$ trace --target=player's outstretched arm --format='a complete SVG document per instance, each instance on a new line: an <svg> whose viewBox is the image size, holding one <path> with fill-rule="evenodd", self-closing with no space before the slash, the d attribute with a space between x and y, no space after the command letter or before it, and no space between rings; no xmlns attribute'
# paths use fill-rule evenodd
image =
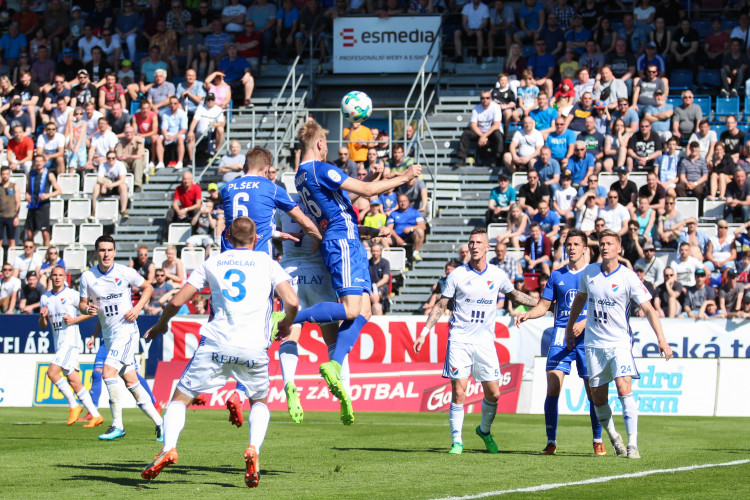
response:
<svg viewBox="0 0 750 500"><path fill-rule="evenodd" d="M350 177L344 180L340 185L342 189L358 195L365 196L369 198L384 193L390 189L394 189L399 186L408 182L412 179L418 177L421 173L422 169L421 165L413 165L402 175L388 179L371 182L364 182Z"/></svg>
<svg viewBox="0 0 750 500"><path fill-rule="evenodd" d="M418 354L426 338L426 337L441 317L450 299L449 297L442 296L433 307L428 317L428 319L420 334L415 341L413 347L415 352Z"/></svg>
<svg viewBox="0 0 750 500"><path fill-rule="evenodd" d="M530 310L526 312L521 314L515 318L515 326L519 328L520 324L530 319L535 319L540 317L546 314L552 302L547 299L541 298L537 304Z"/></svg>
<svg viewBox="0 0 750 500"><path fill-rule="evenodd" d="M575 298L571 307L568 321L566 327L566 342L569 350L573 350L575 347L575 339L576 335L574 331L574 326L586 303L587 298L587 294L579 291Z"/></svg>
<svg viewBox="0 0 750 500"><path fill-rule="evenodd" d="M513 301L519 304L530 306L535 306L539 303L535 299L528 295L524 293L517 290L514 290L507 295L513 299Z"/></svg>
<svg viewBox="0 0 750 500"><path fill-rule="evenodd" d="M299 207L295 207L287 213L300 227L304 232L304 233L318 241L322 241L322 236L316 225L305 215Z"/></svg>
<svg viewBox="0 0 750 500"><path fill-rule="evenodd" d="M185 284L164 309L156 324L146 332L143 336L148 342L152 341L157 335L165 333L170 319L175 316L181 307L196 294L198 290L194 286L189 284Z"/></svg>
<svg viewBox="0 0 750 500"><path fill-rule="evenodd" d="M671 347L667 342L664 335L658 315L658 314L649 301L646 301L640 304L640 306L644 312L656 335L661 356L664 356L667 361L672 357L672 351Z"/></svg>

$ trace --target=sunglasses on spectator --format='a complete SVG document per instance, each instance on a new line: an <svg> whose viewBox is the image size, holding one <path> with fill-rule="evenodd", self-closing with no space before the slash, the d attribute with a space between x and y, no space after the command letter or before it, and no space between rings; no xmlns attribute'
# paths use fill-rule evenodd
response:
<svg viewBox="0 0 750 500"><path fill-rule="evenodd" d="M116 160L116 156L108 156L107 159L110 160Z"/></svg>
<svg viewBox="0 0 750 500"><path fill-rule="evenodd" d="M3 273L4 272L8 271L12 271L12 268L10 267L6 267L2 268Z"/></svg>
<svg viewBox="0 0 750 500"><path fill-rule="evenodd" d="M479 98L482 100L488 100L492 98L488 96L487 97L483 96Z"/></svg>
<svg viewBox="0 0 750 500"><path fill-rule="evenodd" d="M618 196L608 196L608 199L618 199Z"/></svg>

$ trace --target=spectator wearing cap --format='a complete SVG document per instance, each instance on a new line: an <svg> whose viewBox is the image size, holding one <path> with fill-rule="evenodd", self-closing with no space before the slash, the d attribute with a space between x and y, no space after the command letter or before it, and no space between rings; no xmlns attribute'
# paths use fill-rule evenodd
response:
<svg viewBox="0 0 750 500"><path fill-rule="evenodd" d="M656 258L655 246L650 242L647 241L640 246L644 255L636 260L634 266L635 268L642 267L645 273L644 280L656 287L664 283L664 278L665 262L660 259Z"/></svg>
<svg viewBox="0 0 750 500"><path fill-rule="evenodd" d="M702 130L700 136L697 135L699 131L699 125L704 117L700 106L694 104L694 96L691 90L683 90L681 96L682 104L674 109L674 113L672 119L672 135L678 138L683 139L689 136L693 141L693 137L701 143L701 156L705 159L711 149L711 139L709 136L710 128L705 126L705 134ZM715 132L713 132L714 140L715 143Z"/></svg>
<svg viewBox="0 0 750 500"><path fill-rule="evenodd" d="M420 252L425 239L426 223L424 218L418 210L410 206L409 198L404 194L398 195L398 208L392 211L387 220L387 226L393 231L392 236L392 246L397 246L402 247L409 243L414 245L413 257L415 261L421 261L422 259Z"/></svg>
<svg viewBox="0 0 750 500"><path fill-rule="evenodd" d="M660 136L653 132L651 122L643 118L640 122L639 131L632 135L628 142L627 149L626 165L629 171L652 171L658 159L662 154L663 142Z"/></svg>
<svg viewBox="0 0 750 500"><path fill-rule="evenodd" d="M71 102L71 107L86 107L89 102L96 103L96 99L98 95L98 88L89 81L89 72L85 69L80 69L77 74L77 83L70 88Z"/></svg>
<svg viewBox="0 0 750 500"><path fill-rule="evenodd" d="M587 178L594 173L595 167L595 161L593 155L587 152L586 143L581 140L577 140L574 145L574 154L569 160L566 167L565 172L570 175L574 186L577 187L586 183Z"/></svg>
<svg viewBox="0 0 750 500"><path fill-rule="evenodd" d="M218 169L219 174L223 175L222 182L227 183L234 179L243 175L242 171L245 163L245 156L241 154L241 146L238 140L232 140L229 145L229 153L221 159Z"/></svg>
<svg viewBox="0 0 750 500"><path fill-rule="evenodd" d="M694 285L688 287L685 294L685 299L683 309L683 316L694 319L698 318L697 313L703 303L709 300L714 300L716 296L714 289L706 285L707 273L702 267L694 271Z"/></svg>
<svg viewBox="0 0 750 500"><path fill-rule="evenodd" d="M125 59L120 62L120 70L118 71L116 76L118 81L126 90L128 86L134 83L135 79L135 74L133 70L131 60Z"/></svg>
<svg viewBox="0 0 750 500"><path fill-rule="evenodd" d="M619 198L619 202L621 205L626 207L632 215L635 211L635 207L638 196L638 189L635 183L628 179L629 170L623 165L615 170L618 176L618 180L611 185L609 189L617 193Z"/></svg>
<svg viewBox="0 0 750 500"><path fill-rule="evenodd" d="M654 95L656 104L645 106L643 118L652 123L652 131L658 134L664 142L671 137L671 120L674 114L674 109L672 104L666 102L666 96L663 91L656 90Z"/></svg>
<svg viewBox="0 0 750 500"><path fill-rule="evenodd" d="M188 117L192 119L196 112L199 106L203 103L206 93L203 82L198 80L196 71L193 69L187 69L185 72L185 81L178 84L176 90L176 95L180 101L184 110L188 113Z"/></svg>
<svg viewBox="0 0 750 500"><path fill-rule="evenodd" d="M737 168L734 172L732 181L727 184L726 189L726 200L723 217L727 222L742 221L746 221L750 220L750 180L748 180L745 170L741 168Z"/></svg>
<svg viewBox="0 0 750 500"><path fill-rule="evenodd" d="M30 138L33 130L32 125L31 118L27 112L23 108L23 102L20 96L16 96L11 99L10 109L4 118L7 125L5 128L6 136L8 136L17 126L21 127L23 132L22 135Z"/></svg>
<svg viewBox="0 0 750 500"><path fill-rule="evenodd" d="M11 70L15 67L22 50L28 46L28 42L26 36L20 32L18 23L12 22L8 27L8 31L0 37L0 49L2 49L3 57Z"/></svg>
<svg viewBox="0 0 750 500"><path fill-rule="evenodd" d="M124 126L123 135L119 140L115 150L117 160L125 164L128 170L134 174L134 191L139 192L142 190L145 166L145 148L144 141L142 137L137 136L135 127L130 124Z"/></svg>
<svg viewBox="0 0 750 500"><path fill-rule="evenodd" d="M666 70L666 63L662 55L657 52L657 46L655 42L650 41L646 43L644 52L636 59L636 66L639 78L643 79L647 77L646 73L649 66L655 66L657 69L659 78L664 77Z"/></svg>
<svg viewBox="0 0 750 500"><path fill-rule="evenodd" d="M72 86L78 82L78 72L83 69L83 63L79 60L75 58L75 52L71 47L67 47L62 50L62 59L56 64L55 73L64 75L66 81L65 86L72 89Z"/></svg>
<svg viewBox="0 0 750 500"><path fill-rule="evenodd" d="M246 59L238 57L237 45L231 44L226 48L227 54L218 64L218 70L224 74L224 78L226 82L230 87L232 91L233 99L236 95L236 100L243 103L245 108L253 108L251 100L254 88L254 79L251 73L249 64Z"/></svg>
<svg viewBox="0 0 750 500"><path fill-rule="evenodd" d="M733 234L729 233L729 224L726 220L722 219L717 222L717 235L710 237L711 246L710 251L705 256L705 265L714 271L719 270L736 269L735 263L737 259L737 251Z"/></svg>
<svg viewBox="0 0 750 500"><path fill-rule="evenodd" d="M702 199L705 193L708 179L708 167L706 161L700 157L700 146L697 142L689 143L688 154L681 161L678 170L678 175L679 181L675 187L675 191L679 197L693 196Z"/></svg>
<svg viewBox="0 0 750 500"><path fill-rule="evenodd" d="M386 215L384 214L382 204L378 197L372 197L370 201L369 209L365 215L363 221L363 226L374 228L376 229L386 225L387 219ZM384 238L386 241L386 246L388 242L388 238Z"/></svg>
<svg viewBox="0 0 750 500"><path fill-rule="evenodd" d="M223 143L225 127L225 119L224 110L216 104L216 100L214 94L208 93L205 98L205 102L198 107L188 129L187 137L188 157L191 162L195 161L194 154L194 148L199 137L206 135L205 141L206 145L211 139L207 134L212 133L216 152L220 149Z"/></svg>
<svg viewBox="0 0 750 500"><path fill-rule="evenodd" d="M214 203L214 212L217 214L223 213L222 205L223 199L219 190L219 186L215 183L209 183L206 189L208 192L208 199Z"/></svg>
<svg viewBox="0 0 750 500"><path fill-rule="evenodd" d="M85 19L83 17L82 8L79 6L73 6L71 9L71 14L69 22L66 27L68 32L68 35L63 43L66 46L72 46L82 36L85 23Z"/></svg>
<svg viewBox="0 0 750 500"><path fill-rule="evenodd" d="M490 198L488 204L488 209L485 215L485 225L492 223L496 223L505 221L511 204L516 201L516 191L510 184L509 179L506 174L500 173L497 178L498 182L498 186L492 189L490 193Z"/></svg>
<svg viewBox="0 0 750 500"><path fill-rule="evenodd" d="M515 132L509 146L509 151L503 155L503 161L506 169L512 173L518 170L523 170L528 171L535 164L535 159L540 156L541 150L544 145L544 138L541 133L535 127L534 119L527 115L523 120L523 129Z"/></svg>
<svg viewBox="0 0 750 500"><path fill-rule="evenodd" d="M727 270L725 282L720 287L718 293L718 308L730 314L739 312L742 308L742 303L745 296L743 284L738 283L738 270L731 268Z"/></svg>

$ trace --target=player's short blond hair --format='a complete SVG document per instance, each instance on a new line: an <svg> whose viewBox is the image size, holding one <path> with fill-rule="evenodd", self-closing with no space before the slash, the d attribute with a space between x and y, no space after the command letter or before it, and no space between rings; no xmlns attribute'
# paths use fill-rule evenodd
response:
<svg viewBox="0 0 750 500"><path fill-rule="evenodd" d="M251 218L243 216L233 220L230 227L229 238L234 247L254 247L256 240L256 224Z"/></svg>
<svg viewBox="0 0 750 500"><path fill-rule="evenodd" d="M329 131L316 122L310 120L300 127L297 135L303 151L306 151L312 149L318 140L325 139L329 132Z"/></svg>
<svg viewBox="0 0 750 500"><path fill-rule="evenodd" d="M598 238L600 241L604 238L607 237L611 237L616 238L616 239L620 244L621 242L621 238L620 234L614 231L609 229L605 229L598 234Z"/></svg>
<svg viewBox="0 0 750 500"><path fill-rule="evenodd" d="M273 156L270 151L257 145L246 153L246 160L244 168L245 172L252 170L256 171L272 164L273 162Z"/></svg>

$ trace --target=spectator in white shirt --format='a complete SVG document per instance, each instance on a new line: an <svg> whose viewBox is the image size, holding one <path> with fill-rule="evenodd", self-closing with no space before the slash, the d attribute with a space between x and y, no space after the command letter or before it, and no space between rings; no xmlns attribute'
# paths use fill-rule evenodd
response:
<svg viewBox="0 0 750 500"><path fill-rule="evenodd" d="M21 280L13 275L14 270L10 263L7 263L2 265L2 280L0 280L0 314L14 314L14 312L18 296L18 291L20 290L22 285Z"/></svg>
<svg viewBox="0 0 750 500"><path fill-rule="evenodd" d="M616 190L610 190L607 199L607 205L603 208L599 210L598 216L605 221L606 228L619 233L621 236L628 232L627 222L631 219L631 215L628 209L619 203L619 196Z"/></svg>
<svg viewBox="0 0 750 500"><path fill-rule="evenodd" d="M45 168L58 174L65 173L64 151L65 147L65 138L63 134L57 131L57 125L53 122L48 122L45 127L45 133L40 135L36 142L37 150L37 154L43 156L45 161Z"/></svg>
<svg viewBox="0 0 750 500"><path fill-rule="evenodd" d="M481 65L485 33L489 23L490 14L488 6L479 0L474 0L470 3L466 3L462 9L462 30L454 30L454 43L456 56L453 62L463 62L462 53L462 41L464 37L468 38L475 37L477 48L477 63ZM493 62L490 59L486 62Z"/></svg>
<svg viewBox="0 0 750 500"><path fill-rule="evenodd" d="M527 115L523 120L523 130L516 131L509 146L509 152L505 153L503 159L505 167L512 173L518 169L528 171L533 164L535 159L539 157L545 142L542 133L536 130L534 119Z"/></svg>
<svg viewBox="0 0 750 500"><path fill-rule="evenodd" d="M193 152L197 138L212 130L214 135L215 145L216 150L220 149L223 143L225 122L224 110L216 104L214 93L208 93L203 104L198 107L188 130L187 139L188 156L191 161L194 161ZM209 138L206 137L203 143L207 145Z"/></svg>
<svg viewBox="0 0 750 500"><path fill-rule="evenodd" d="M114 152L118 143L118 138L110 129L106 118L102 117L98 119L98 132L91 137L91 145L89 149L88 161L86 167L88 169L93 169L105 162L109 152Z"/></svg>
<svg viewBox="0 0 750 500"><path fill-rule="evenodd" d="M503 126L503 112L499 105L492 100L491 91L487 90L480 93L481 102L472 109L469 127L462 133L457 152L458 161L456 167L465 166L470 142L477 141L479 153L492 154L490 165L494 166L498 160L502 158L502 151L504 147Z"/></svg>
<svg viewBox="0 0 750 500"><path fill-rule="evenodd" d="M28 238L24 243L23 248L23 253L17 256L13 264L13 276L23 281L25 278L27 273L35 270L42 265L42 258L35 254L36 247L34 241Z"/></svg>
<svg viewBox="0 0 750 500"><path fill-rule="evenodd" d="M119 194L120 202L120 213L123 220L127 220L129 216L127 209L128 203L128 188L126 180L127 169L125 164L117 159L116 152L114 150L107 152L106 160L98 166L97 182L94 187L92 199L92 212L91 219L95 221L96 201L101 196L107 196Z"/></svg>
<svg viewBox="0 0 750 500"><path fill-rule="evenodd" d="M218 170L218 173L223 175L222 182L227 183L234 179L243 175L243 168L246 160L245 155L241 155L241 146L238 140L231 140L229 148L231 153L226 155L221 159Z"/></svg>

